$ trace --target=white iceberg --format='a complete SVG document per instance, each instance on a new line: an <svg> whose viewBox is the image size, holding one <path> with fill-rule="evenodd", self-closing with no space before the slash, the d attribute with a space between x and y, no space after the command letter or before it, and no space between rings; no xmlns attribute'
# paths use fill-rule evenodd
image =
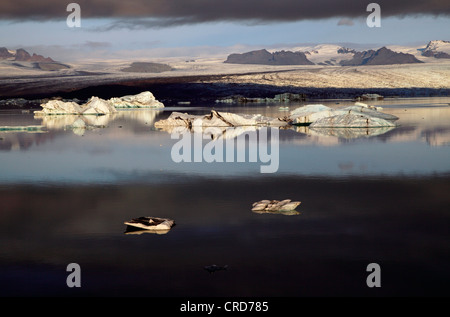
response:
<svg viewBox="0 0 450 317"><path fill-rule="evenodd" d="M109 114L117 112L117 111L113 104L110 102L97 97L91 97L91 98L87 103L82 106L83 110L81 114L85 115L92 114L94 115Z"/></svg>
<svg viewBox="0 0 450 317"><path fill-rule="evenodd" d="M66 102L59 100L51 100L47 102L42 104L41 103L42 110L40 111L36 111L33 113L38 114L56 114L54 115L61 114L80 114L82 111L82 109L79 104L78 104L74 102Z"/></svg>
<svg viewBox="0 0 450 317"><path fill-rule="evenodd" d="M128 95L121 97L114 97L108 100L117 108L163 108L164 104L159 101L155 99L154 95L149 91L145 91L135 95Z"/></svg>
<svg viewBox="0 0 450 317"><path fill-rule="evenodd" d="M294 125L308 125L325 118L348 114L361 115L393 121L398 120L398 117L393 115L378 111L379 107L368 106L368 105L361 103L356 103L355 105L347 107L335 109L320 104L314 105L308 105L300 107L290 112L289 116L280 119ZM346 119L358 118L350 116ZM352 127L354 124L351 124Z"/></svg>
<svg viewBox="0 0 450 317"><path fill-rule="evenodd" d="M51 100L45 103L41 104L42 110L33 112L38 115L60 115L64 114L89 115L98 115L109 114L117 112L116 108L109 102L94 96L95 97L91 97L87 103L81 106L75 102L70 101L66 102L59 100Z"/></svg>
<svg viewBox="0 0 450 317"><path fill-rule="evenodd" d="M289 117L285 118L289 123L297 125L310 124L318 119L332 115L333 109L329 107L320 104L314 105L308 105L300 107L290 112Z"/></svg>
<svg viewBox="0 0 450 317"><path fill-rule="evenodd" d="M264 117L259 114L254 115L238 114L223 112L219 112L213 109L209 115L193 115L185 113L176 112L172 112L170 116L166 119L161 120L155 123L155 128L164 128L174 126L184 126L189 128L202 127L227 127L250 126L284 126L288 123L277 118Z"/></svg>
<svg viewBox="0 0 450 317"><path fill-rule="evenodd" d="M372 107L357 105L356 104L353 106L351 106L335 110L338 111L344 112L346 111L350 113L354 113L356 114L360 113L374 117L382 118L383 119L388 120L392 120L394 121L399 119L398 117L387 113L381 112L377 110L377 107Z"/></svg>
<svg viewBox="0 0 450 317"><path fill-rule="evenodd" d="M148 91L145 91L136 95L129 95L118 98L116 97L106 100L94 96L89 99L87 103L80 105L73 101L50 100L50 101L41 104L42 110L38 111L35 111L35 114L42 115L57 115L66 114L100 115L116 113L118 108L161 108L165 106L162 103L156 100L152 93Z"/></svg>
<svg viewBox="0 0 450 317"><path fill-rule="evenodd" d="M348 113L322 118L317 120L310 124L309 128L367 128L390 127L395 127L395 125L392 121L386 120L382 118L374 117L369 115L361 114Z"/></svg>
<svg viewBox="0 0 450 317"><path fill-rule="evenodd" d="M382 107L378 106L374 106L368 105L364 103L359 102L355 102L355 106L359 106L372 109L374 110L378 110L378 111L383 109Z"/></svg>

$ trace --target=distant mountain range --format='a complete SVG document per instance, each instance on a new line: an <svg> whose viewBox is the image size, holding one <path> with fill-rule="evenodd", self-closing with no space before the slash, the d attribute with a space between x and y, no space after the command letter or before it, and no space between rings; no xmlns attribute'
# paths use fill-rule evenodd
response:
<svg viewBox="0 0 450 317"><path fill-rule="evenodd" d="M21 48L18 49L14 51L9 50L5 47L0 47L0 60L4 60L7 59L16 61L29 62L54 62L53 58L47 57L47 58L41 55L38 55L34 53L31 55L25 50Z"/></svg>
<svg viewBox="0 0 450 317"><path fill-rule="evenodd" d="M16 50L10 50L5 47L0 47L0 63L23 69L31 69L47 71L56 71L68 69L72 68L68 65L56 62L51 58L40 55L33 53L32 55L24 49L20 48Z"/></svg>
<svg viewBox="0 0 450 317"><path fill-rule="evenodd" d="M224 63L233 64L285 65L311 65L350 66L373 65L387 65L438 62L450 58L450 41L434 40L423 46L416 47L389 45L376 49L358 50L333 44L320 44L311 46L291 47L280 47L276 49L262 49L241 53L236 53L228 55ZM45 57L35 53L31 54L22 48L12 50L5 47L0 47L0 64L26 70L34 69L48 71L54 71L71 69L71 66L55 61L50 57ZM159 72L173 70L169 65L153 63L133 63L128 67L120 70L124 72Z"/></svg>
<svg viewBox="0 0 450 317"><path fill-rule="evenodd" d="M408 63L423 63L419 60L413 55L407 53L395 52L385 47L383 47L377 50L371 50L360 52L355 52L352 59L348 60L344 60L340 62L340 65L345 66L377 65L407 64Z"/></svg>
<svg viewBox="0 0 450 317"><path fill-rule="evenodd" d="M349 48L326 44L320 45L307 49L303 48L299 48L292 50L286 50L276 51L271 53L265 49L252 51L240 54L230 54L224 63L243 64L282 65L325 65L350 66L373 65L387 65L417 63L423 63L422 57L445 58L450 58L450 42L446 41L430 41L425 48L419 48L412 52L403 52L385 47L374 50L357 51Z"/></svg>

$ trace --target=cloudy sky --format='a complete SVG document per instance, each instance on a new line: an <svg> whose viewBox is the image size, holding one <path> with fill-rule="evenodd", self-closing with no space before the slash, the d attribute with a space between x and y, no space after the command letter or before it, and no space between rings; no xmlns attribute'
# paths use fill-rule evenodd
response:
<svg viewBox="0 0 450 317"><path fill-rule="evenodd" d="M372 1L350 0L155 0L78 0L81 16L81 27L69 27L66 22L68 16L67 5L73 1L49 0L1 0L0 5L0 45L13 49L23 47L31 51L61 60L69 60L83 58L123 58L195 56L199 54L211 54L237 52L252 49L297 46L310 44L331 43L345 44L353 48L364 47L376 48L382 45L425 45L430 39L450 40L450 0L387 0L377 1L381 9L381 27L370 28L366 22L368 16L367 5Z"/></svg>

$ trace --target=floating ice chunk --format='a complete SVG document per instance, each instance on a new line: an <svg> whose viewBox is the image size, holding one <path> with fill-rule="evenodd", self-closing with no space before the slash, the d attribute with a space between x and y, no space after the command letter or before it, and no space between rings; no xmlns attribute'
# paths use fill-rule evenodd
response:
<svg viewBox="0 0 450 317"><path fill-rule="evenodd" d="M312 128L339 128L337 127L348 128L352 127L355 128L361 128L384 127L395 127L394 123L385 119L362 114L347 113L347 114L336 115L334 116L322 118L312 123L309 127Z"/></svg>
<svg viewBox="0 0 450 317"><path fill-rule="evenodd" d="M135 95L128 95L121 97L114 97L108 100L117 108L163 108L164 104L159 101L155 99L154 95L149 91L145 91Z"/></svg>
<svg viewBox="0 0 450 317"><path fill-rule="evenodd" d="M191 127L194 120L203 118L201 117L203 116L192 115L185 113L176 112L172 112L170 116L166 119L158 120L160 121L155 122L155 127L161 127L159 128L170 127L174 127L178 126Z"/></svg>
<svg viewBox="0 0 450 317"><path fill-rule="evenodd" d="M152 217L141 217L135 218L123 223L127 225L127 229L126 233L132 232L135 230L142 229L149 232L162 233L167 233L175 224L174 220L166 218Z"/></svg>
<svg viewBox="0 0 450 317"><path fill-rule="evenodd" d="M325 106L321 104L315 104L311 105L308 105L297 108L290 112L289 116L282 119L292 124L300 125L305 124L309 124L319 119L324 117L331 116L333 109L329 107Z"/></svg>
<svg viewBox="0 0 450 317"><path fill-rule="evenodd" d="M335 109L319 104L317 105L308 105L300 107L292 111L289 116L284 118L280 119L295 125L307 125L317 121L324 118L340 115L349 114L355 114L357 115L362 114L370 116L387 120L399 120L396 116L378 111L378 108L361 103L356 103L355 105L347 107Z"/></svg>
<svg viewBox="0 0 450 317"><path fill-rule="evenodd" d="M378 106L370 106L364 103L359 102L355 102L355 106L359 106L372 109L374 110L378 110L378 111L383 109L382 107Z"/></svg>
<svg viewBox="0 0 450 317"><path fill-rule="evenodd" d="M287 123L277 118L271 118L262 116L258 114L254 115L239 114L223 112L212 110L210 114L206 115L192 115L185 113L174 112L166 119L161 120L155 123L155 127L160 128L164 128L170 126L185 126L189 128L194 127L227 127L250 126L259 126L263 125L268 126L280 126L287 125Z"/></svg>
<svg viewBox="0 0 450 317"><path fill-rule="evenodd" d="M118 108L161 108L165 106L162 103L156 100L152 93L148 91L145 91L136 95L129 95L118 98L116 97L106 100L100 98L95 96L91 97L87 103L83 105L80 105L73 101L66 102L59 100L51 100L45 103L41 104L42 110L40 111L35 111L35 114L41 115L58 114L71 114L98 115L116 113Z"/></svg>
<svg viewBox="0 0 450 317"><path fill-rule="evenodd" d="M63 114L79 114L83 111L80 105L74 102L66 102L59 100L51 100L47 102L42 104L41 103L42 110L40 111L35 111L35 114L56 114L54 115Z"/></svg>
<svg viewBox="0 0 450 317"><path fill-rule="evenodd" d="M91 114L95 115L104 114L109 114L117 112L117 111L113 104L109 101L104 100L95 96L90 98L90 99L86 104L82 106L82 114L84 115Z"/></svg>
<svg viewBox="0 0 450 317"><path fill-rule="evenodd" d="M308 115L306 114L313 113L328 110L332 110L332 108L326 106L321 104L314 104L310 105L307 105L299 107L290 112L290 115L293 116Z"/></svg>
<svg viewBox="0 0 450 317"><path fill-rule="evenodd" d="M280 201L276 200L263 200L253 203L252 207L252 211L255 212L261 213L266 212L272 213L281 212L290 212L296 210L294 209L302 203L298 201L292 201L288 199Z"/></svg>
<svg viewBox="0 0 450 317"><path fill-rule="evenodd" d="M92 114L96 115L103 114L108 114L117 112L114 106L108 101L106 101L97 97L91 97L89 101L85 104L80 106L80 105L72 101L66 102L58 100L51 100L45 103L41 104L42 110L40 111L35 111L35 114L40 115L51 115L74 114L81 114L85 115Z"/></svg>
<svg viewBox="0 0 450 317"><path fill-rule="evenodd" d="M351 106L339 109L336 111L345 111L361 113L374 117L381 118L387 120L392 120L394 121L399 119L398 117L390 114L378 111L377 111L376 107L367 107L359 105L353 105L355 106Z"/></svg>

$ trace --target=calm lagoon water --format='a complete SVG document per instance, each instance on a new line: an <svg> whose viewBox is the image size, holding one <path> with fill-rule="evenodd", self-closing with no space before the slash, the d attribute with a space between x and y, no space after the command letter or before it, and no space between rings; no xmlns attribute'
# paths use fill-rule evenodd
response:
<svg viewBox="0 0 450 317"><path fill-rule="evenodd" d="M83 118L90 125L85 129L68 128L79 117L69 116L35 117L32 112L0 111L0 126L38 126L31 131L0 131L0 295L5 296L140 296L162 297L183 296L424 296L449 295L449 285L450 165L450 98L388 99L371 103L384 107L382 111L399 116L398 127L388 130L313 131L305 126L271 131L266 149L258 147L264 130L246 131L248 140L242 147L232 142L235 153L243 151L247 154L244 163L226 159L226 142L237 141L239 130L227 130L227 134L209 135L201 139L201 162L175 162L173 151L183 136L174 132L155 129L154 123L169 116L172 111L206 114L213 107L217 110L280 117L288 113L277 105L166 107L162 110L126 110L110 116ZM177 224L166 234L126 234L123 222L139 216L169 217ZM301 201L298 215L258 214L251 211L252 203L262 199L289 199ZM379 263L381 270L381 288L369 288L366 283L368 263ZM66 283L68 263L78 263L81 268L81 288L69 288ZM277 168L275 173L261 173L261 166L266 165L260 150L267 150ZM223 162L205 162L205 153L211 153L210 148L222 149ZM212 264L228 266L226 270L210 273L203 268ZM333 107L352 105L350 101L318 101ZM252 153L256 155L256 162L249 162ZM193 143L195 134L185 134ZM292 104L288 106L292 110L301 104Z"/></svg>

